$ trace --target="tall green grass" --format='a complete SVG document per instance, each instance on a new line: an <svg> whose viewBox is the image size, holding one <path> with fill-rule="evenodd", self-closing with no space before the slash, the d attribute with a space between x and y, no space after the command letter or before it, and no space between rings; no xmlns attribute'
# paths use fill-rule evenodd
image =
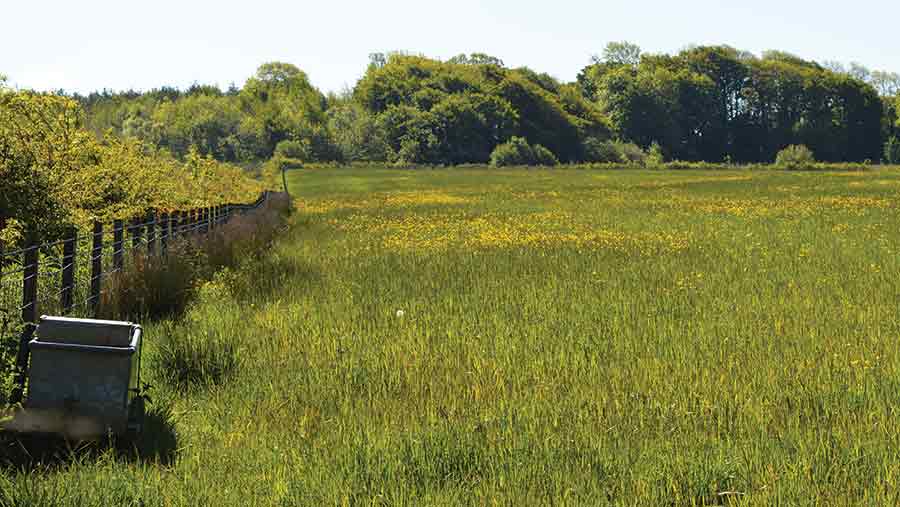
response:
<svg viewBox="0 0 900 507"><path fill-rule="evenodd" d="M269 254L205 282L185 317L148 326L144 373L154 386L155 435L134 451L102 448L93 452L63 450L41 462L17 459L0 474L0 505L896 505L900 475L900 367L898 302L900 298L900 173L885 169L853 173L459 170L413 171L348 169L297 171L290 178L298 205L290 233ZM189 361L200 356L195 376L173 377L172 360ZM184 347L174 358L165 348L174 342Z"/></svg>

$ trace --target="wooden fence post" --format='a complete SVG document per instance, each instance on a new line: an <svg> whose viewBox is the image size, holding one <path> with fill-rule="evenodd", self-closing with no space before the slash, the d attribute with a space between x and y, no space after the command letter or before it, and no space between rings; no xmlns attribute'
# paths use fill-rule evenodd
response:
<svg viewBox="0 0 900 507"><path fill-rule="evenodd" d="M9 400L14 404L21 402L23 397L29 358L29 348L28 344L33 334L37 317L37 298L39 267L39 251L36 239L32 235L29 239L23 258L23 289L21 313L21 320L25 326L20 337L16 366L16 375L14 387Z"/></svg>
<svg viewBox="0 0 900 507"><path fill-rule="evenodd" d="M152 257L155 253L156 247L156 214L154 210L150 210L147 214L146 226L147 242L147 249L148 255Z"/></svg>
<svg viewBox="0 0 900 507"><path fill-rule="evenodd" d="M74 305L75 278L74 276L75 270L77 242L77 230L74 228L70 228L67 234L67 239L63 242L62 275L61 282L62 286L61 295L61 307L64 315L69 313L72 309Z"/></svg>
<svg viewBox="0 0 900 507"><path fill-rule="evenodd" d="M124 266L124 224L122 220L115 220L113 223L113 243L112 247L113 251L113 268L116 272L122 270Z"/></svg>
<svg viewBox="0 0 900 507"><path fill-rule="evenodd" d="M91 257L92 261L91 272L91 291L90 293L91 309L94 316L99 315L102 275L103 225L99 222L95 222L93 226L93 231L92 252Z"/></svg>

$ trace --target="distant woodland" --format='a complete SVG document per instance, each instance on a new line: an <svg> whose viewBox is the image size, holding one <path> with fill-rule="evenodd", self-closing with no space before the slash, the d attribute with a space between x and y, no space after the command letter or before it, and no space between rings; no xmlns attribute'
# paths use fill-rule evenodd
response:
<svg viewBox="0 0 900 507"><path fill-rule="evenodd" d="M351 91L327 95L316 89L302 70L288 63L266 63L241 88L195 85L186 90L163 88L144 92L101 92L74 97L86 111L86 125L100 137L110 131L117 136L136 138L184 157L192 147L221 161L245 163L266 160L277 154L304 161L335 162L367 161L412 164L487 163L498 146L511 143L539 149L549 162L619 162L642 150L670 160L745 163L772 163L780 150L790 145L806 145L820 162L890 161L889 139L898 135L898 96L900 75L870 71L860 66L811 62L784 52L770 51L758 56L726 46L688 48L675 55L642 53L635 44L612 42L581 71L576 82L563 83L549 75L527 68L509 68L498 58L483 54L462 55L443 61L402 53L371 55L369 68Z"/></svg>

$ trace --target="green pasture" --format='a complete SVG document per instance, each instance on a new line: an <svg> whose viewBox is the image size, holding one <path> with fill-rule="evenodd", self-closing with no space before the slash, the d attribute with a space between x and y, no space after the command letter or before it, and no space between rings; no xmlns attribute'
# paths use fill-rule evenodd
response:
<svg viewBox="0 0 900 507"><path fill-rule="evenodd" d="M70 450L2 440L0 506L384 505L895 505L900 496L900 171L882 168L864 172L531 170L354 168L293 171L288 182L298 205L289 229L263 260L223 274L201 288L199 300L182 319L147 324L144 375L154 385L148 433L131 451L83 445ZM189 355L191 370L172 355Z"/></svg>

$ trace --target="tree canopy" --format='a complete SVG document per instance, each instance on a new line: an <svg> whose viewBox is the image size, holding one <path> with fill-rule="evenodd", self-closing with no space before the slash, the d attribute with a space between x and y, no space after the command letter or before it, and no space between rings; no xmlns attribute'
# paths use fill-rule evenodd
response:
<svg viewBox="0 0 900 507"><path fill-rule="evenodd" d="M686 160L757 162L771 162L782 148L796 143L811 147L818 158L830 161L878 160L883 143L882 118L884 114L883 104L872 86L847 74L830 71L819 65L782 52L768 52L760 57L725 46L690 48L676 55L644 55L637 66L605 61L594 64L582 72L582 88L592 95L612 121L617 135L647 148L656 140L669 157Z"/></svg>
<svg viewBox="0 0 900 507"><path fill-rule="evenodd" d="M101 139L109 130L120 137L138 139L183 159L191 150L224 161L254 164L274 156L280 143L290 143L291 152L307 161L377 161L434 164L486 163L495 149L516 137L531 145L544 147L563 163L595 160L611 146L636 146L646 151L654 144L665 158L692 161L774 162L777 152L790 145L806 145L820 161L881 160L887 138L898 135L897 95L900 85L898 74L870 70L857 64L816 63L783 51L768 51L759 56L727 46L693 46L673 55L644 53L639 46L624 41L609 43L579 74L576 83L566 83L528 67L508 68L501 58L484 53L462 54L444 61L405 53L373 53L361 80L345 94L325 96L311 84L306 74L296 66L280 62L265 63L241 86L223 91L213 86L195 85L184 91L167 87L147 92L99 93L77 98L86 110L85 124Z"/></svg>

